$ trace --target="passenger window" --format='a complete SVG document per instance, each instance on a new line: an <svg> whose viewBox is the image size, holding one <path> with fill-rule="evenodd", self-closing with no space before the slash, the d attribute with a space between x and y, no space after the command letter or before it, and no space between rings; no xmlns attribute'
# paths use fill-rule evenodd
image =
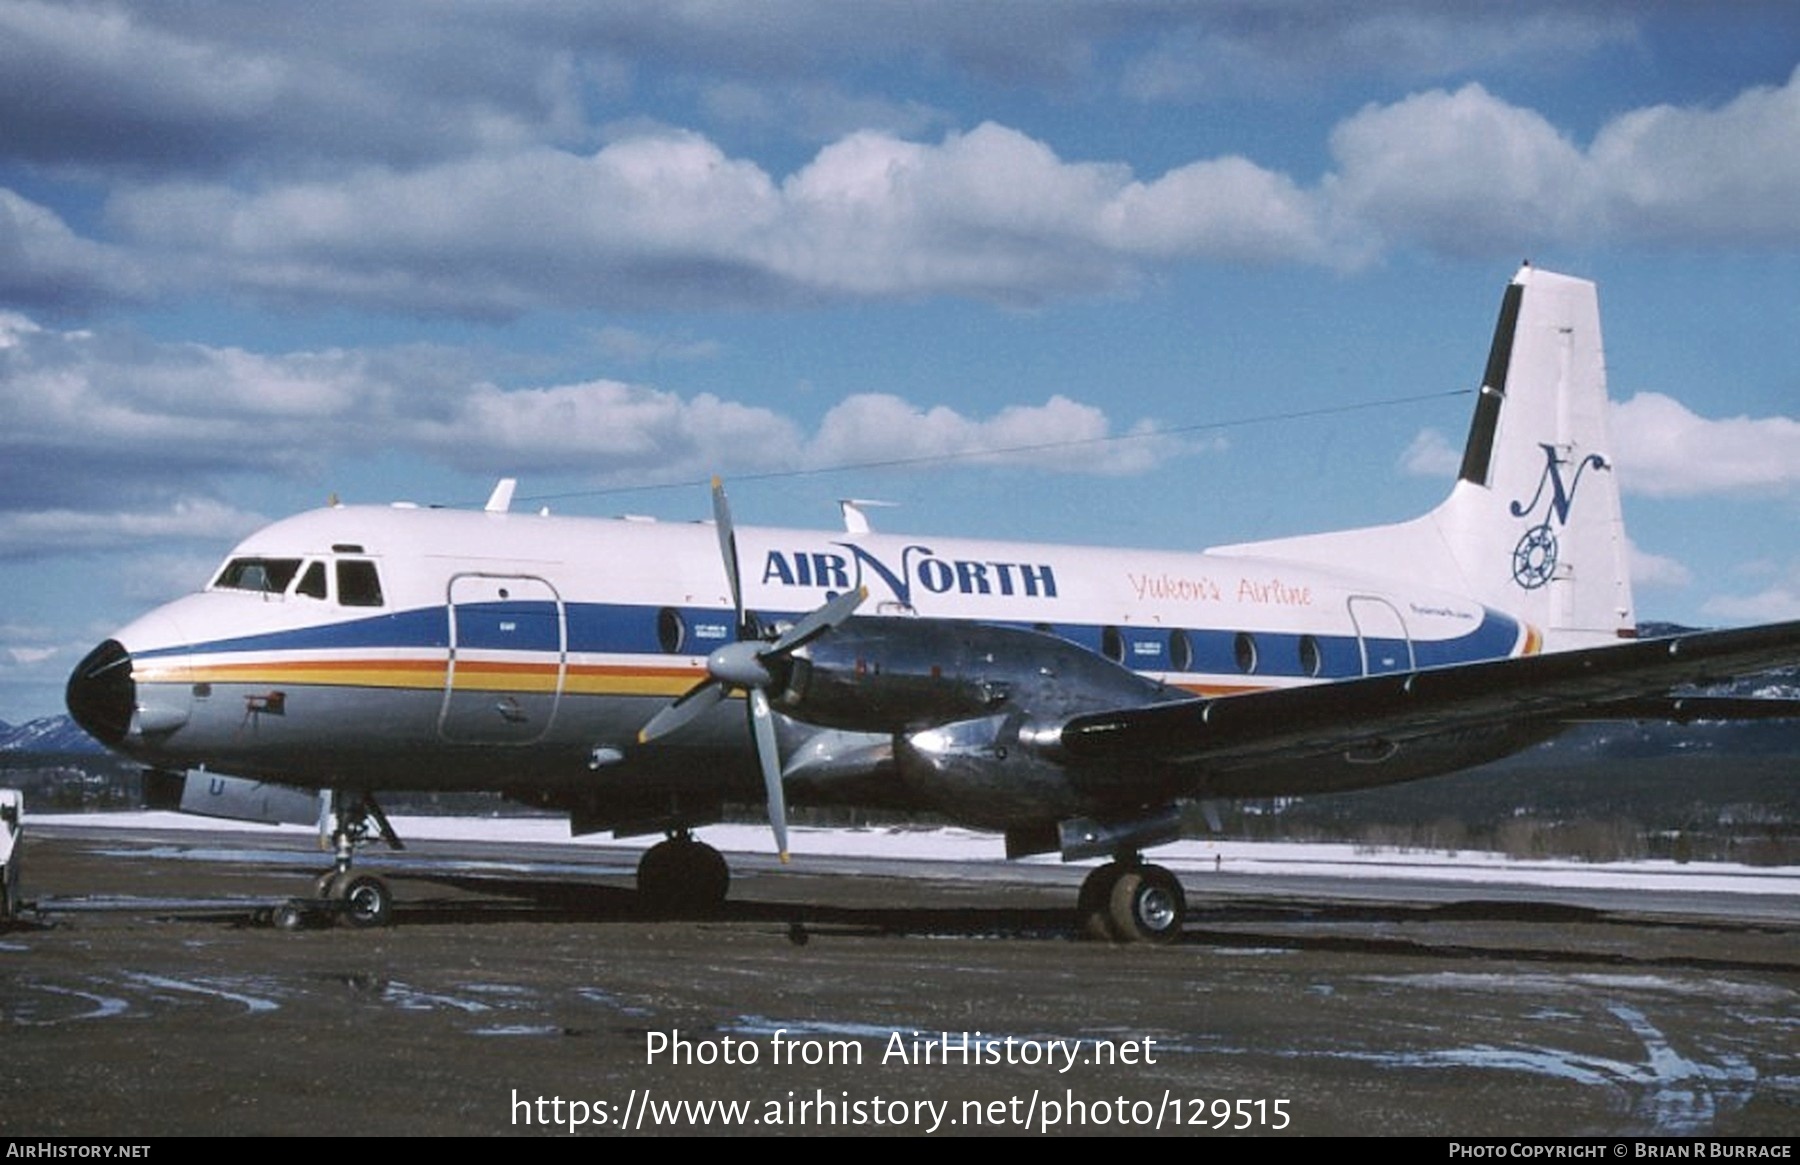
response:
<svg viewBox="0 0 1800 1165"><path fill-rule="evenodd" d="M326 574L323 562L315 561L308 564L295 589L297 594L323 601L327 596Z"/></svg>
<svg viewBox="0 0 1800 1165"><path fill-rule="evenodd" d="M1256 672L1259 660L1258 647L1252 634L1240 631L1234 638L1234 658L1239 671L1245 674L1252 674Z"/></svg>
<svg viewBox="0 0 1800 1165"><path fill-rule="evenodd" d="M1171 670L1178 672L1187 672L1191 670L1193 659L1191 642L1185 630L1177 629L1170 634L1169 649Z"/></svg>
<svg viewBox="0 0 1800 1165"><path fill-rule="evenodd" d="M1299 645L1299 657L1302 674L1311 677L1320 677L1323 669L1323 654L1318 640L1310 634L1300 636Z"/></svg>
<svg viewBox="0 0 1800 1165"><path fill-rule="evenodd" d="M240 558L229 561L214 582L214 588L278 594L285 592L301 564L301 559Z"/></svg>
<svg viewBox="0 0 1800 1165"><path fill-rule="evenodd" d="M358 560L342 560L337 563L337 587L339 604L345 606L378 607L383 605L383 597L378 575L373 562Z"/></svg>
<svg viewBox="0 0 1800 1165"><path fill-rule="evenodd" d="M665 653L674 654L680 652L686 641L686 629L685 622L680 613L672 608L665 607L658 612L657 629L659 644Z"/></svg>

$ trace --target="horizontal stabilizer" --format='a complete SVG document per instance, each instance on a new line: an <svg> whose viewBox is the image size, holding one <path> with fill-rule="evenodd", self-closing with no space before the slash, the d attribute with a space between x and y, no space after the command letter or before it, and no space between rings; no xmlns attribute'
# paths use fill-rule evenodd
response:
<svg viewBox="0 0 1800 1165"><path fill-rule="evenodd" d="M1127 758L1182 762L1212 762L1298 758L1421 739L1512 722L1631 718L1630 708L1677 710L1681 700L1668 696L1672 688L1710 683L1800 663L1800 621L1744 629L1699 633L1554 654L1504 659L1482 663L1077 716L1064 724L1059 742L1070 755L1086 759ZM1720 711L1761 701L1724 700L1707 706Z"/></svg>
<svg viewBox="0 0 1800 1165"><path fill-rule="evenodd" d="M1570 721L1658 721L1680 723L1800 719L1800 699L1744 697L1686 696L1640 698L1597 705L1565 718Z"/></svg>

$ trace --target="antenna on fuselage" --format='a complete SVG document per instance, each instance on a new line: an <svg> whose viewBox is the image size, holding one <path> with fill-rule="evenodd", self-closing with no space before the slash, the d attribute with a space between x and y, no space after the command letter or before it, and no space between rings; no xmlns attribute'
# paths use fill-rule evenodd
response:
<svg viewBox="0 0 1800 1165"><path fill-rule="evenodd" d="M846 532L850 534L867 534L872 532L872 526L865 509L871 507L894 507L898 503L868 499L843 498L838 500Z"/></svg>
<svg viewBox="0 0 1800 1165"><path fill-rule="evenodd" d="M486 513L505 513L509 511L517 483L516 478L502 478L497 483L484 508Z"/></svg>

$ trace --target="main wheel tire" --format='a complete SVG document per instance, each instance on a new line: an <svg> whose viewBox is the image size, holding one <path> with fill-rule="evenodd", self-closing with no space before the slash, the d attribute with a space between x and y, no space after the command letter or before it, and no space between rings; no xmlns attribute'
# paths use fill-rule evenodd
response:
<svg viewBox="0 0 1800 1165"><path fill-rule="evenodd" d="M336 888L336 897L340 899L344 908L341 917L347 925L357 928L371 928L385 926L390 922L393 902L391 891L383 879L373 875L352 875L342 879Z"/></svg>
<svg viewBox="0 0 1800 1165"><path fill-rule="evenodd" d="M270 918L272 925L279 930L291 932L301 930L305 925L305 916L300 907L292 902L279 905L272 911Z"/></svg>
<svg viewBox="0 0 1800 1165"><path fill-rule="evenodd" d="M660 842L645 852L638 866L637 885L640 904L646 913L656 916L702 916L715 912L725 900L730 880L729 867L721 854L711 846L686 837L676 837Z"/></svg>
<svg viewBox="0 0 1800 1165"><path fill-rule="evenodd" d="M1179 939L1185 911L1185 896L1178 880L1166 869L1151 864L1126 871L1113 886L1109 903L1109 916L1112 926L1123 941L1168 944Z"/></svg>
<svg viewBox="0 0 1800 1165"><path fill-rule="evenodd" d="M1077 908L1078 925L1084 937L1099 942L1119 942L1122 938L1112 924L1110 903L1114 887L1128 867L1117 861L1112 861L1094 869L1083 882L1079 894Z"/></svg>

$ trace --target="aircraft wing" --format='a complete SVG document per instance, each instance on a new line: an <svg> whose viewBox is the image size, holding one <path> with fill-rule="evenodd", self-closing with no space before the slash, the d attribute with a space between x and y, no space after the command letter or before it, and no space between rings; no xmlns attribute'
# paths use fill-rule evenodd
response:
<svg viewBox="0 0 1800 1165"><path fill-rule="evenodd" d="M1677 686L1711 684L1800 663L1800 621L1726 631L1702 632L1595 648L1368 677L1347 681L1087 714L1071 718L1062 728L1061 744L1069 755L1086 759L1127 758L1224 765L1359 750L1514 722L1571 722L1583 720L1744 718L1800 715L1800 700L1753 700L1670 695Z"/></svg>

